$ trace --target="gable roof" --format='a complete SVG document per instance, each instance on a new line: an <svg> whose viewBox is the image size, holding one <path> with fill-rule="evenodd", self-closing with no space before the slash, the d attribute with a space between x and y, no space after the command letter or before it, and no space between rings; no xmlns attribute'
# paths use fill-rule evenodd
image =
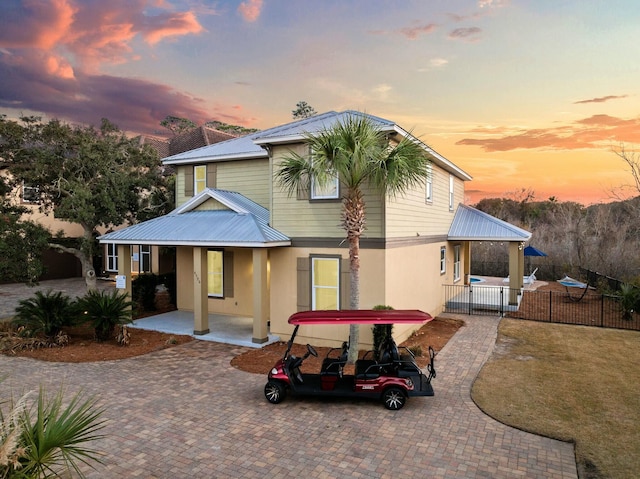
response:
<svg viewBox="0 0 640 479"><path fill-rule="evenodd" d="M306 134L312 134L330 128L337 123L354 116L367 117L383 131L409 138L420 144L435 164L465 181L471 180L471 176L444 157L392 121L371 115L351 110L340 112L331 111L250 134L167 157L163 159L163 164L170 165L190 164L228 160L269 158L268 145L295 143L304 141Z"/></svg>
<svg viewBox="0 0 640 479"><path fill-rule="evenodd" d="M503 241L527 241L531 238L532 233L499 219L479 210L463 204L459 204L448 234L448 240Z"/></svg>
<svg viewBox="0 0 640 479"><path fill-rule="evenodd" d="M103 235L98 238L101 243L158 245L173 246L227 247L231 246L246 247L265 247L288 246L292 243L287 236L269 226L269 213L267 209L253 202L239 193L207 188L184 204L166 215ZM226 209L210 210L196 210L199 206L212 199L226 207Z"/></svg>

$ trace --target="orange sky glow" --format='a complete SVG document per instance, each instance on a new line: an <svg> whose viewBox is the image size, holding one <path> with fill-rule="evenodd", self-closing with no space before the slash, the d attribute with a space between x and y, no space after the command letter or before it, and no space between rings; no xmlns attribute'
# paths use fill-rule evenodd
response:
<svg viewBox="0 0 640 479"><path fill-rule="evenodd" d="M474 179L466 185L466 203L473 204L485 197L504 196L524 189L533 191L538 201L551 197L588 204L613 200L615 189L632 181L624 163L611 151L623 145L632 151L640 145L639 89L640 80L640 3L630 0L557 2L542 0L452 0L445 2L414 0L296 0L194 1L190 0L6 0L0 7L0 115L36 114L74 122L97 124L104 116L131 133L165 134L158 123L169 114L202 122L212 119L257 128L266 128L290 121L296 103L304 99L318 111L355 109L393 120L468 172Z"/></svg>

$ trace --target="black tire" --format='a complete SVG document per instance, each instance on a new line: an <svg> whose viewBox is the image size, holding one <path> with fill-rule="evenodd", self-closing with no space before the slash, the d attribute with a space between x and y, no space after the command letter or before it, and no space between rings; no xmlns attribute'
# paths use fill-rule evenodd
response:
<svg viewBox="0 0 640 479"><path fill-rule="evenodd" d="M285 385L280 382L276 381L270 381L265 385L264 392L265 396L268 401L273 404L277 404L281 402L285 399L286 395L286 389Z"/></svg>
<svg viewBox="0 0 640 479"><path fill-rule="evenodd" d="M382 396L382 400L385 407L390 410L397 410L401 409L404 405L407 398L405 392L401 389L396 387L392 387L386 390L385 390Z"/></svg>

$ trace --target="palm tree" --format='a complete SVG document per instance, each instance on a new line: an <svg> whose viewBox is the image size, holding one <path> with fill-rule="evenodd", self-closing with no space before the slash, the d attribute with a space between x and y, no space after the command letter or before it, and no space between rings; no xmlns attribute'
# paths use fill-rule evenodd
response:
<svg viewBox="0 0 640 479"><path fill-rule="evenodd" d="M291 196L301 189L308 189L313 181L321 189L339 177L342 200L341 225L346 232L349 248L350 272L350 309L359 309L359 260L360 238L366 227L366 216L363 188L368 187L384 195L396 196L425 181L429 174L429 162L424 145L409 134L401 138L399 142L389 141L389 132L384 130L368 115L353 111L344 118L318 132L309 132L304 135L311 151L310 155L302 155L292 152L284 157L276 173L276 178ZM358 325L350 325L350 341L349 362L353 363L357 358L359 337Z"/></svg>

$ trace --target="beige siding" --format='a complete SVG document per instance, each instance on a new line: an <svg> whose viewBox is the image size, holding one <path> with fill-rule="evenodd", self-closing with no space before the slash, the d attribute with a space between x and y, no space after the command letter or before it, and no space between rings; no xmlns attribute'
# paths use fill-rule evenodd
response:
<svg viewBox="0 0 640 479"><path fill-rule="evenodd" d="M291 195L279 185L274 178L272 214L271 218L272 226L290 237L344 237L345 233L340 225L341 219L341 201L310 201L306 198L298 199L295 193ZM383 226L383 202L379 195L375 195L370 191L365 191L365 197L367 225L365 237L377 238L382 236ZM292 149L300 154L305 153L306 145L292 146L275 148L273 153L274 175L278 170L279 160Z"/></svg>
<svg viewBox="0 0 640 479"><path fill-rule="evenodd" d="M216 188L237 192L266 208L269 208L271 177L269 173L269 164L268 159L254 160L232 161L216 163ZM183 204L191 198L185 196L185 175L187 168L191 169L194 165L183 165L176 168L176 207Z"/></svg>
<svg viewBox="0 0 640 479"><path fill-rule="evenodd" d="M190 198L185 196L185 173L187 168L191 169L193 165L183 165L176 168L175 196L176 200L176 207L178 207L185 203Z"/></svg>
<svg viewBox="0 0 640 479"><path fill-rule="evenodd" d="M426 182L402 195L387 199L386 226L387 237L392 238L443 235L448 233L453 217L453 212L449 210L449 173L434 165L432 178L433 192L433 201L427 202L426 198ZM454 192L456 197L455 208L464 195L464 181L454 178Z"/></svg>
<svg viewBox="0 0 640 479"><path fill-rule="evenodd" d="M233 298L208 298L208 309L210 314L225 314L239 316L253 316L253 288L252 265L252 249L232 249L233 253L234 273L233 272L234 290ZM181 310L193 311L194 300L193 295L193 255L191 247L177 247L176 267L177 285L177 308Z"/></svg>
<svg viewBox="0 0 640 479"><path fill-rule="evenodd" d="M269 161L266 159L262 160L254 160L232 161L217 164L217 188L236 192L240 193L265 208L269 208L270 197L271 177L269 170Z"/></svg>

